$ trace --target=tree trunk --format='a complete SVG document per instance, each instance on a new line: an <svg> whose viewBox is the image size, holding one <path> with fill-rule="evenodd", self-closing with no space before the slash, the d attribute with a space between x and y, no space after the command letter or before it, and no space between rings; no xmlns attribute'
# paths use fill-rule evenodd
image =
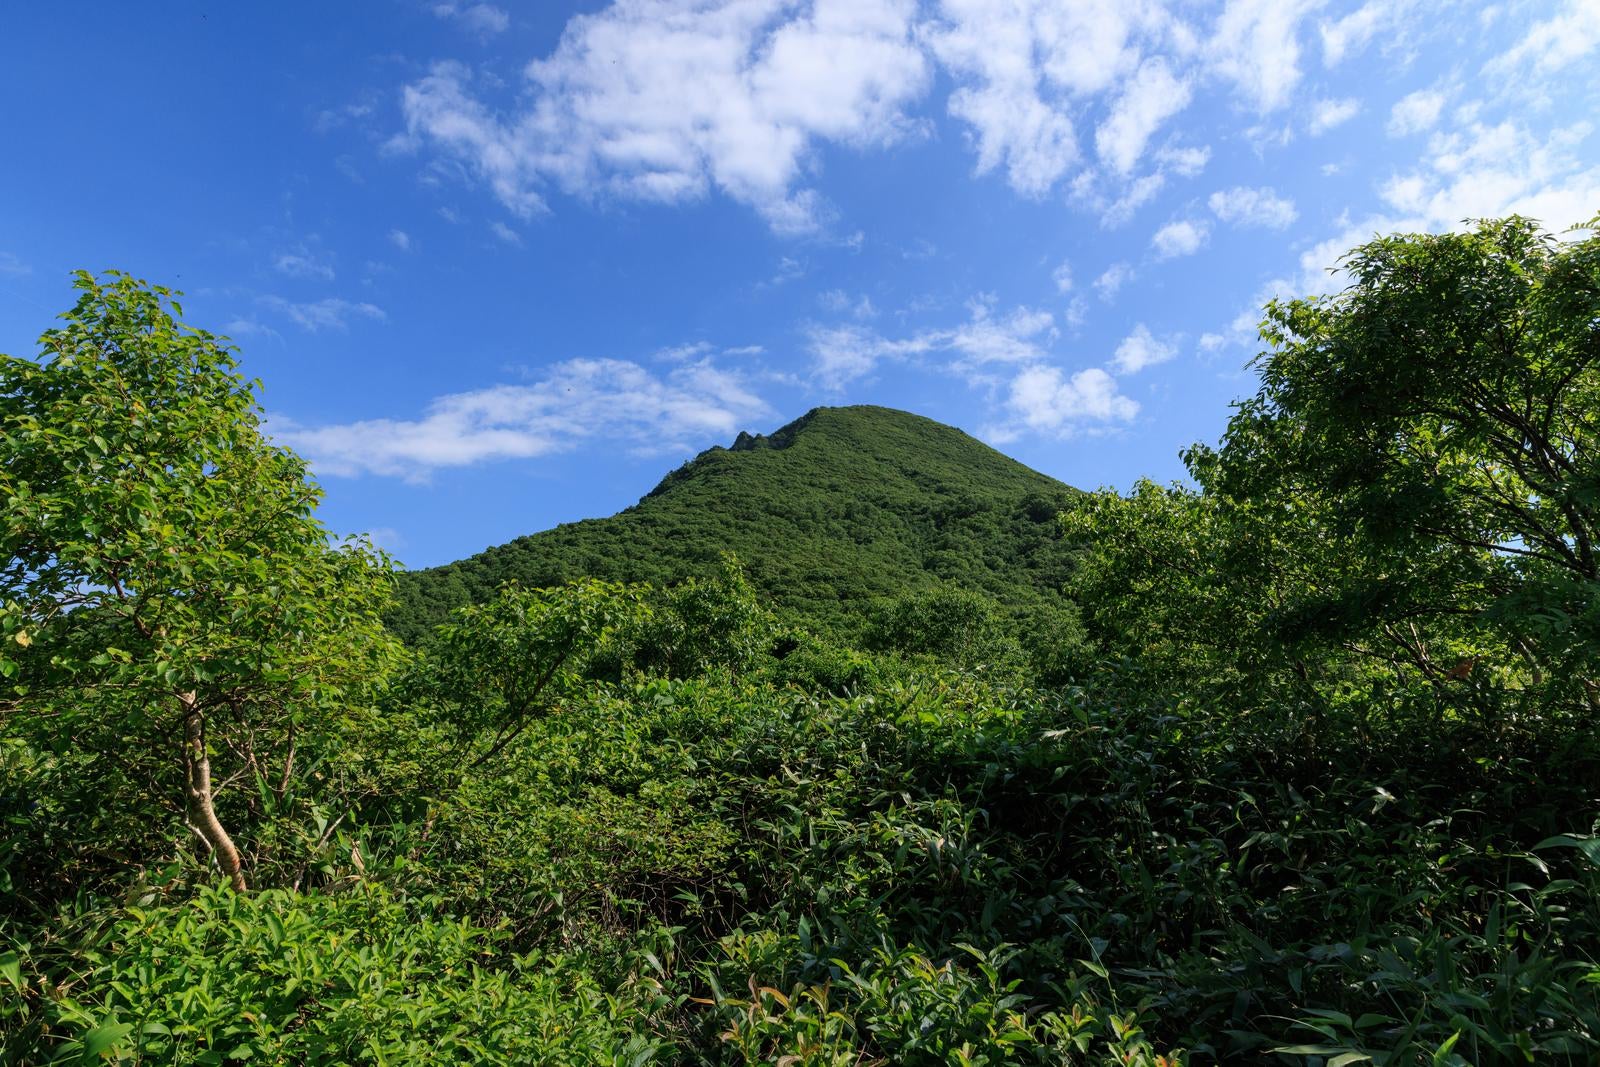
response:
<svg viewBox="0 0 1600 1067"><path fill-rule="evenodd" d="M197 704L195 693L179 694L184 710L184 751L186 775L185 783L188 818L191 824L210 847L219 868L228 876L235 891L247 892L240 855L233 841L218 819L213 806L210 765L204 735L204 717Z"/></svg>

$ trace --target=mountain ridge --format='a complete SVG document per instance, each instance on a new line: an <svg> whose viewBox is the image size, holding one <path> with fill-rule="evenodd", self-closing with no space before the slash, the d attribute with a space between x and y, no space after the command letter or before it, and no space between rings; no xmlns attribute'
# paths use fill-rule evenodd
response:
<svg viewBox="0 0 1600 1067"><path fill-rule="evenodd" d="M1054 596L1068 561L1056 531L1055 515L1078 491L1022 464L954 427L898 409L859 405L815 408L766 435L741 431L729 446L713 445L669 473L635 504L609 517L582 520L521 537L445 566L401 573L392 627L412 641L456 607L485 599L507 579L536 587L586 577L665 584L713 571L726 551L738 555L756 586L803 622L838 626L878 599L946 583L971 588L1012 607Z"/></svg>

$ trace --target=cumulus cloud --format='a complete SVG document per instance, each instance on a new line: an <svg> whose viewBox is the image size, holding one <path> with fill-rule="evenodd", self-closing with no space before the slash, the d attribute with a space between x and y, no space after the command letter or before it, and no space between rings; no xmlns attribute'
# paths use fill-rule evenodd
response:
<svg viewBox="0 0 1600 1067"><path fill-rule="evenodd" d="M1166 147L1156 154L1157 161L1163 167L1169 167L1175 173L1182 177L1192 177L1199 174L1210 160L1211 150L1207 145L1193 147Z"/></svg>
<svg viewBox="0 0 1600 1067"><path fill-rule="evenodd" d="M1120 393L1113 375L1098 367L1071 373L1053 364L1050 350L1060 337L1052 313L1020 306L1002 314L995 311L993 297L981 296L968 304L968 321L949 328L924 330L903 338L891 338L859 324L811 328L807 343L812 358L810 379L832 390L872 374L886 363L911 363L963 379L969 385L1002 397L1007 421L986 431L993 440L1011 440L1025 432L1101 432L1109 425L1130 420L1138 411L1138 404ZM1170 342L1156 339L1142 326L1118 349L1117 362L1134 370L1171 358Z"/></svg>
<svg viewBox="0 0 1600 1067"><path fill-rule="evenodd" d="M1591 217L1600 201L1600 165L1593 164L1591 152L1579 151L1593 135L1589 123L1578 123L1538 136L1520 123L1508 120L1497 124L1470 123L1454 131L1432 135L1424 162L1415 169L1395 176L1380 189L1381 195L1404 228L1438 230L1458 227L1463 219L1523 214L1560 229Z"/></svg>
<svg viewBox="0 0 1600 1067"><path fill-rule="evenodd" d="M1214 192L1207 201L1210 208L1222 221L1248 226L1283 229L1295 221L1297 212L1293 201L1277 195L1272 188L1253 188L1240 186Z"/></svg>
<svg viewBox="0 0 1600 1067"><path fill-rule="evenodd" d="M1093 282L1093 286L1102 300L1107 302L1111 301L1122 287L1134 278L1133 268L1127 262L1117 262L1106 268Z"/></svg>
<svg viewBox="0 0 1600 1067"><path fill-rule="evenodd" d="M798 186L808 155L821 141L860 146L889 144L908 133L904 107L923 93L930 73L924 54L912 39L913 0L819 0L805 12L789 18L790 6L770 0L711 6L692 0L621 0L601 12L572 18L553 54L526 66L527 105L502 115L485 103L469 69L459 64L442 63L402 93L408 135L400 147L429 144L466 164L519 216L544 209L544 187L553 185L571 193L670 203L701 198L713 187L754 207L780 233L813 230L826 213L816 192Z"/></svg>
<svg viewBox="0 0 1600 1067"><path fill-rule="evenodd" d="M308 302L292 302L274 295L259 298L262 305L286 317L308 332L317 332L324 329L345 330L352 319L363 318L380 321L387 319L382 309L370 303L354 302L339 298L329 298Z"/></svg>
<svg viewBox="0 0 1600 1067"><path fill-rule="evenodd" d="M1071 292L1074 286L1073 273L1069 262L1063 260L1052 272L1051 277L1059 293L1064 294Z"/></svg>
<svg viewBox="0 0 1600 1067"><path fill-rule="evenodd" d="M1192 90L1187 82L1174 76L1166 61L1159 56L1145 60L1129 80L1112 106L1111 112L1096 134L1096 146L1100 157L1115 173L1127 175L1140 159L1150 138L1163 123L1186 108L1192 97Z"/></svg>
<svg viewBox="0 0 1600 1067"><path fill-rule="evenodd" d="M1212 62L1218 73L1234 82L1242 94L1263 114L1285 107L1301 77L1299 33L1301 20L1318 5L1317 0L1229 0L1219 18L1209 46Z"/></svg>
<svg viewBox="0 0 1600 1067"><path fill-rule="evenodd" d="M1394 25L1407 6L1408 0L1369 0L1358 8L1338 18L1321 21L1319 27L1325 65L1330 68L1338 65L1345 59L1358 53L1370 43L1379 32Z"/></svg>
<svg viewBox="0 0 1600 1067"><path fill-rule="evenodd" d="M334 269L324 258L303 246L294 250L278 253L273 260L274 269L290 278L330 281L335 277Z"/></svg>
<svg viewBox="0 0 1600 1067"><path fill-rule="evenodd" d="M1314 103L1307 128L1309 133L1316 136L1345 123L1358 114L1361 108L1360 102L1352 97L1340 99L1323 99Z"/></svg>
<svg viewBox="0 0 1600 1067"><path fill-rule="evenodd" d="M938 344L951 350L956 356L951 366L972 379L984 365L998 363L1018 364L1042 360L1045 355L1044 345L1056 339L1053 314L1020 306L1004 316L994 316L991 301L977 301L969 306L970 318L968 322L950 331L934 335Z"/></svg>
<svg viewBox="0 0 1600 1067"><path fill-rule="evenodd" d="M462 4L453 3L436 3L431 10L439 18L454 21L473 34L486 38L505 32L510 26L510 15L504 10L489 3Z"/></svg>
<svg viewBox="0 0 1600 1067"><path fill-rule="evenodd" d="M1177 344L1171 339L1157 339L1144 324L1140 323L1116 348L1112 361L1112 368L1119 374L1134 374L1148 367L1169 361L1177 355Z"/></svg>
<svg viewBox="0 0 1600 1067"><path fill-rule="evenodd" d="M1209 225L1202 221L1178 220L1163 226L1152 237L1151 244L1159 259L1170 259L1193 254L1201 248L1209 234Z"/></svg>
<svg viewBox="0 0 1600 1067"><path fill-rule="evenodd" d="M878 313L869 296L864 294L857 298L840 289L835 288L818 293L818 303L826 310L837 313L847 313L858 319L869 319L875 317Z"/></svg>
<svg viewBox="0 0 1600 1067"><path fill-rule="evenodd" d="M1486 65L1486 73L1500 77L1508 76L1521 67L1542 75L1549 75L1565 69L1600 47L1600 0L1567 0L1559 13L1531 25L1523 36L1509 49Z"/></svg>
<svg viewBox="0 0 1600 1067"><path fill-rule="evenodd" d="M1057 337L1052 313L1020 306L1003 315L995 315L992 298L982 296L968 304L969 321L951 328L924 330L904 339L890 339L867 327L852 325L811 328L807 343L812 360L812 378L825 389L836 390L873 372L883 361L901 361L937 354L940 368L954 372L974 383L985 380L985 367L994 364L1017 364L1043 360L1046 345Z"/></svg>
<svg viewBox="0 0 1600 1067"><path fill-rule="evenodd" d="M1139 412L1139 403L1120 393L1116 380L1101 368L1090 368L1070 374L1054 366L1035 366L1024 369L1011 382L1007 404L1022 426L1037 432L1061 433L1070 431L1085 422L1102 424L1131 421Z"/></svg>
<svg viewBox="0 0 1600 1067"><path fill-rule="evenodd" d="M1436 125L1446 101L1445 95L1438 90L1425 89L1410 93L1395 103L1391 110L1386 132L1392 137L1401 137L1427 131Z"/></svg>
<svg viewBox="0 0 1600 1067"><path fill-rule="evenodd" d="M813 379L825 390L838 390L847 384L870 375L883 360L898 361L921 355L935 348L935 341L928 337L916 337L900 340L889 340L870 328L853 325L828 327L815 327L809 331L807 347L811 357Z"/></svg>
<svg viewBox="0 0 1600 1067"><path fill-rule="evenodd" d="M676 367L662 377L631 361L575 358L546 368L545 377L533 385L501 385L437 398L420 418L408 420L382 418L313 428L275 417L269 425L274 438L308 456L319 473L333 476L382 475L423 483L437 470L499 460L532 458L565 450L591 439L653 453L684 452L709 438L727 438L747 420L769 414L768 406L748 389L741 377L704 360Z"/></svg>
<svg viewBox="0 0 1600 1067"><path fill-rule="evenodd" d="M1336 293L1348 284L1348 276L1337 266L1345 253L1383 233L1444 232L1472 225L1472 220L1518 214L1539 220L1556 232L1592 217L1600 198L1600 166L1592 163L1592 153L1579 152L1593 132L1586 121L1540 133L1515 120L1492 124L1469 120L1450 130L1433 133L1425 153L1414 167L1394 175L1379 188L1383 209L1340 222L1337 228L1299 253L1295 270L1264 283L1219 337L1219 343L1248 344L1255 336L1260 307L1269 299Z"/></svg>
<svg viewBox="0 0 1600 1067"><path fill-rule="evenodd" d="M1074 195L1115 224L1160 190L1167 175L1193 176L1210 156L1205 147L1158 147L1147 167L1158 134L1202 89L1219 86L1264 117L1289 105L1302 79L1302 39L1324 0L1224 0L1214 14L1199 6L1151 0L615 0L607 7L570 18L554 50L524 66L522 84L508 87L462 63L441 63L404 88L401 102L406 128L393 147L439 154L488 187L511 212L524 217L545 210L551 192L669 204L692 202L717 192L752 206L780 234L812 233L834 218L813 180L823 149L833 146L875 150L930 131L921 110L936 83L952 86L942 108L966 131L978 175L1000 175L1017 194L1039 198L1072 181ZM1356 12L1318 25L1330 66L1399 19L1400 0L1372 0ZM1312 128L1323 130L1355 113L1348 99L1319 104ZM440 3L438 13L457 20L484 6ZM1091 124L1094 161L1085 159L1078 123Z"/></svg>
<svg viewBox="0 0 1600 1067"><path fill-rule="evenodd" d="M388 236L390 243L395 247L401 251L409 251L411 247L411 238L405 231L398 229L392 229Z"/></svg>
<svg viewBox="0 0 1600 1067"><path fill-rule="evenodd" d="M1079 159L1079 152L1069 102L1073 96L1104 92L1137 66L1139 54L1133 40L1142 18L1139 6L1107 0L1068 4L1044 0L940 0L937 21L926 36L934 53L958 83L948 102L949 113L969 127L978 153L977 170L981 175L1001 168L1012 188L1025 195L1041 196L1062 179Z"/></svg>
<svg viewBox="0 0 1600 1067"><path fill-rule="evenodd" d="M1164 188L1166 181L1165 174L1159 170L1127 183L1116 198L1108 201L1102 198L1090 197L1085 198L1098 207L1101 214L1101 224L1108 228L1113 228L1124 224L1131 219L1140 207L1149 202Z"/></svg>

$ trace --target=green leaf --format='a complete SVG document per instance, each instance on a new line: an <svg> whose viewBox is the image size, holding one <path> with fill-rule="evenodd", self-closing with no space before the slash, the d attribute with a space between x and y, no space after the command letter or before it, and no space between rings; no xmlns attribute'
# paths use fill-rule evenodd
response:
<svg viewBox="0 0 1600 1067"><path fill-rule="evenodd" d="M1533 847L1534 851L1556 848L1577 848L1594 865L1600 868L1600 837L1593 836L1583 837L1571 834L1562 834L1545 839Z"/></svg>
<svg viewBox="0 0 1600 1067"><path fill-rule="evenodd" d="M0 954L0 976L6 979L15 987L20 990L23 986L20 959L15 951L7 951Z"/></svg>
<svg viewBox="0 0 1600 1067"><path fill-rule="evenodd" d="M112 1021L107 1021L100 1024L83 1036L82 1041L85 1058L101 1057L112 1050L114 1046L132 1031L133 1025Z"/></svg>

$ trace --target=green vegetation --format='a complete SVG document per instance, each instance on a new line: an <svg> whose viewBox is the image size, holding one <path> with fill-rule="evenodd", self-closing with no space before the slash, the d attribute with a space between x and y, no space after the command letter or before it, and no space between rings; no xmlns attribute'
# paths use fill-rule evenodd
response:
<svg viewBox="0 0 1600 1067"><path fill-rule="evenodd" d="M1055 515L1074 498L1074 490L1023 466L953 428L908 413L864 406L817 409L768 436L741 435L730 448L714 447L669 475L637 505L609 518L575 523L517 540L448 566L402 574L391 626L410 641L420 640L453 609L490 598L505 581L548 587L582 577L663 585L714 573L726 553L736 555L767 602L804 625L854 635L875 600L952 584L981 593L1022 612L1057 605L1070 560L1058 537Z"/></svg>
<svg viewBox="0 0 1600 1067"><path fill-rule="evenodd" d="M504 584L407 647L377 626L389 581L383 559L361 545L328 547L300 461L262 439L252 394L220 339L175 324L169 294L122 276L80 277L81 301L35 359L0 361L5 566L0 751L0 1061L25 1063L1074 1064L1163 1065L1242 1061L1320 1066L1594 1062L1600 1055L1600 796L1592 521L1599 496L1600 238L1561 244L1512 219L1459 235L1386 237L1355 252L1346 293L1268 307L1260 394L1240 407L1220 445L1188 454L1196 485L1062 496L1060 520L1027 513L1049 499L1037 480L952 432L884 410L820 411L777 444L703 455L633 512L517 544L649 546L652 514L719 528L682 500L789 504L786 525L815 553L851 529L830 510L811 531L797 468L816 474L839 439L880 471L915 438L951 445L878 492L865 548L830 572L849 610L768 583L796 573L680 554L660 574L572 573L565 585ZM983 484L976 509L939 527L942 503ZM740 522L726 546L756 555L762 522ZM951 544L947 573L926 565L933 543ZM869 557L899 569L854 572Z"/></svg>

